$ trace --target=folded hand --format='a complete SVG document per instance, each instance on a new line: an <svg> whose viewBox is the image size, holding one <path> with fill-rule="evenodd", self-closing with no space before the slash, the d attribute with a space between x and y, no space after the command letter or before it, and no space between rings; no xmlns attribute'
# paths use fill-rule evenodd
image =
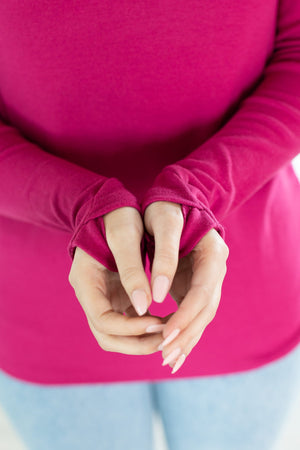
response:
<svg viewBox="0 0 300 450"><path fill-rule="evenodd" d="M164 341L160 347L164 360L164 364L170 364L174 368L172 373L179 369L185 359L200 339L205 329L215 316L220 301L222 284L226 273L226 263L229 253L228 247L216 230L212 229L202 237L192 251L186 256L178 260L179 246L183 223L183 217L180 205L175 203L159 201L150 204L145 210L144 219L145 228L150 235L154 236L155 244L155 251L151 274L151 283L154 301L162 302L168 291L178 305L178 310L169 317L163 332Z"/></svg>
<svg viewBox="0 0 300 450"><path fill-rule="evenodd" d="M103 350L138 355L154 353L162 340L161 332L163 327L161 318L150 315L147 310L152 300L150 285L143 266L140 247L144 232L144 227L140 214L135 208L127 207L121 207L105 215L104 220L107 240L116 262L119 272L112 272L79 247L76 248L69 276L69 280L84 311L91 331Z"/></svg>

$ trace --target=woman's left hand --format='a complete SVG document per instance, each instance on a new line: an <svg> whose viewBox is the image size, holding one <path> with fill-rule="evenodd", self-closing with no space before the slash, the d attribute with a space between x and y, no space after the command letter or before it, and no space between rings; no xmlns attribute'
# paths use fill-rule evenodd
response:
<svg viewBox="0 0 300 450"><path fill-rule="evenodd" d="M228 247L217 231L213 229L206 233L189 254L179 259L179 247L184 221L180 204L162 201L158 201L150 204L145 210L144 223L147 232L155 238L155 250L151 276L151 286L154 300L161 303L169 292L178 305L178 310L165 318L166 325L163 331L164 342L160 346L164 360L163 365L169 364L173 369L172 373L176 372L200 339L205 329L215 316L220 301L222 284L226 273L226 263L229 253ZM158 276L167 277L168 281L163 278L158 278L158 282L154 283Z"/></svg>

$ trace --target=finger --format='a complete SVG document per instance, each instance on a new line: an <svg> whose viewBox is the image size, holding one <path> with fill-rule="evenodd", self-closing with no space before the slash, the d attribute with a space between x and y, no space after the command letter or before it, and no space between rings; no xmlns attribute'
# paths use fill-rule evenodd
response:
<svg viewBox="0 0 300 450"><path fill-rule="evenodd" d="M166 341L164 345L166 345L178 336L197 316L203 309L210 305L211 311L216 310L218 305L215 304L216 298L215 293L220 290L226 273L226 262L221 254L212 251L203 257L196 255L190 289L177 310L170 319L163 332L164 337Z"/></svg>
<svg viewBox="0 0 300 450"><path fill-rule="evenodd" d="M133 306L134 305L130 305L125 311L124 313L128 316L131 317L140 317ZM148 309L147 311L143 317L158 317L158 319L162 321L163 318L157 316L153 316L149 311Z"/></svg>
<svg viewBox="0 0 300 450"><path fill-rule="evenodd" d="M163 365L169 364L173 369L172 374L176 372L182 365L189 354L200 339L205 329L214 318L220 301L223 281L226 273L226 263L229 253L228 248L224 242L214 235L214 229L195 247L193 273L191 284L191 288L183 302L187 305L186 316L186 320L191 322L182 326L182 331L178 328L172 331L159 347L164 352L162 353L164 360ZM194 302L192 301L193 293L195 294L199 289L199 298L203 290L202 302L197 302L197 295L194 295ZM167 325L183 311L182 304L181 304L178 311L174 314ZM214 279L213 274L218 274L218 277ZM188 305L189 296L191 301ZM193 314L196 315L192 320ZM190 312L190 318L187 317ZM166 325L166 334L168 332ZM197 312L198 307L200 312ZM205 246L209 243L208 247Z"/></svg>
<svg viewBox="0 0 300 450"><path fill-rule="evenodd" d="M202 310L185 329L181 331L173 341L162 348L162 355L164 359L163 365L170 364L170 362L174 362L183 354L187 357L198 342L202 336L206 328L212 321L215 316L219 303L221 295L221 286L218 286L215 290L214 297L211 303L204 308Z"/></svg>
<svg viewBox="0 0 300 450"><path fill-rule="evenodd" d="M94 336L98 343L101 348L106 351L116 352L125 354L136 355L146 355L154 353L158 351L157 349L158 345L162 342L162 334L158 333L149 335L144 335L139 337L131 336L127 336L123 337L114 335L104 335L98 332L94 327L92 323L91 324L88 319L89 324Z"/></svg>
<svg viewBox="0 0 300 450"><path fill-rule="evenodd" d="M151 277L151 283L154 302L163 302L169 290L178 266L179 249L184 220L181 210L181 206L177 204L169 202L156 202L150 205L151 209L149 228L152 232L154 236L155 248Z"/></svg>
<svg viewBox="0 0 300 450"><path fill-rule="evenodd" d="M111 302L104 294L99 287L89 286L88 283L83 283L85 289L81 289L77 285L76 295L88 319L97 331L102 334L121 335L121 336L140 335L147 333L147 329L151 326L163 324L159 317L153 317L150 315L146 315L142 317L129 317L119 312L112 310Z"/></svg>
<svg viewBox="0 0 300 450"><path fill-rule="evenodd" d="M138 211L134 208L125 207L111 212L109 219L105 221L105 225L108 230L106 234L108 244L113 254L118 270L121 282L134 307L139 316L145 314L152 300L150 285L144 269L141 252L141 244L144 229L142 220Z"/></svg>

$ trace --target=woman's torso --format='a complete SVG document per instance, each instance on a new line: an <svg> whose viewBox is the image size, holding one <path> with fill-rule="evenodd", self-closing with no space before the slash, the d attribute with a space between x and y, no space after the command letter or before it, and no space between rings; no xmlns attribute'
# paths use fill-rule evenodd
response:
<svg viewBox="0 0 300 450"><path fill-rule="evenodd" d="M198 1L118 3L92 1L66 2L43 0L37 3L4 0L0 6L0 116L45 150L103 175L117 177L140 199L160 170L191 152L215 132L236 110L239 100L248 94L259 81L264 67L272 52L276 28L277 0L241 2L237 0L220 2ZM282 355L296 344L300 334L299 295L300 281L295 269L300 264L299 237L300 207L294 203L299 199L299 183L288 164L251 199L226 219L224 223L230 255L220 308L216 317L181 371L181 376L194 376L250 369ZM103 381L169 378L169 370L161 367L161 354L139 357L108 353L99 348L90 331L83 313L67 280L70 262L66 249L70 236L57 230L50 230L0 217L0 366L21 378L42 382ZM169 296L163 307L153 306L153 310L165 314L175 306Z"/></svg>

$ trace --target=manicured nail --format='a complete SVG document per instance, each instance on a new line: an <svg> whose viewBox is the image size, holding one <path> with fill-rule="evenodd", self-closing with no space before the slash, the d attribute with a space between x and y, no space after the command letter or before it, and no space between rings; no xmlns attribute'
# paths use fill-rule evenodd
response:
<svg viewBox="0 0 300 450"><path fill-rule="evenodd" d="M176 329L172 331L165 339L161 344L162 348L167 345L175 339L180 332L180 329Z"/></svg>
<svg viewBox="0 0 300 450"><path fill-rule="evenodd" d="M152 325L147 327L146 330L147 333L152 333L161 332L164 328L167 325L163 324L159 324L155 325Z"/></svg>
<svg viewBox="0 0 300 450"><path fill-rule="evenodd" d="M164 366L168 364L173 360L177 358L180 354L181 353L181 349L180 348L176 348L165 358L162 364Z"/></svg>
<svg viewBox="0 0 300 450"><path fill-rule="evenodd" d="M160 275L155 278L153 286L153 297L154 301L161 303L165 298L168 292L170 283L168 278L164 275Z"/></svg>
<svg viewBox="0 0 300 450"><path fill-rule="evenodd" d="M173 374L181 367L185 360L186 357L183 353L178 359L171 373Z"/></svg>
<svg viewBox="0 0 300 450"><path fill-rule="evenodd" d="M136 311L140 316L144 314L147 310L148 305L146 293L144 291L140 290L135 290L132 294L132 302L134 307Z"/></svg>

